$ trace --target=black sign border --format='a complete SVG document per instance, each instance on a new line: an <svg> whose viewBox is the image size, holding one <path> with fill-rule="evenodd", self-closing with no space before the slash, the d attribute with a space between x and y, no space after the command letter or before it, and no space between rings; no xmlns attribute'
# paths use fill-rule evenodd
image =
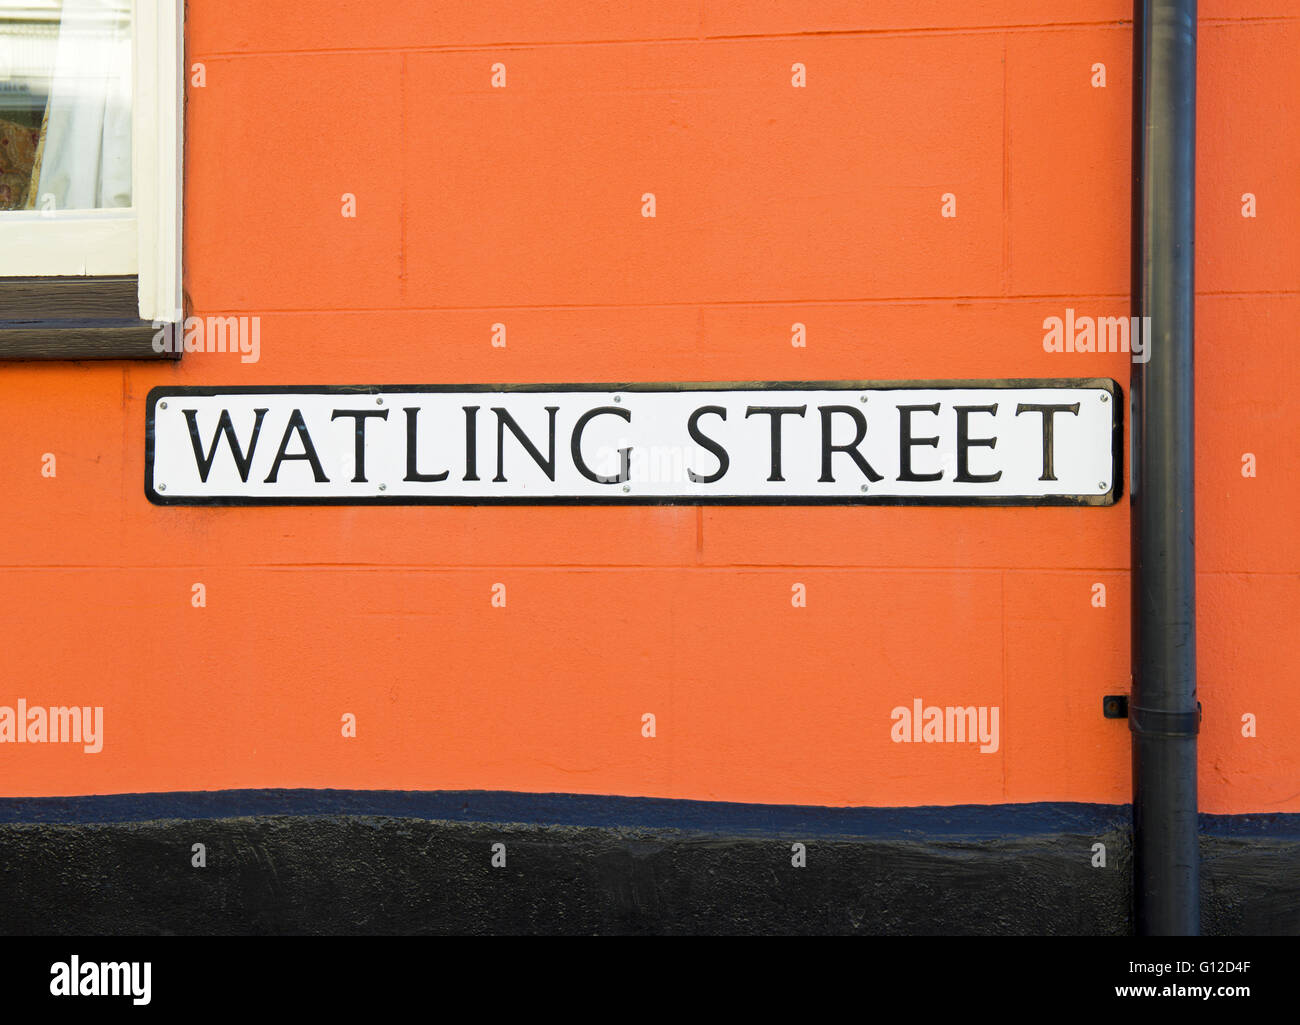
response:
<svg viewBox="0 0 1300 1025"><path fill-rule="evenodd" d="M1123 492L1122 464L1123 432L1122 389L1116 380L1108 378L1047 379L722 382L523 383L503 384L235 386L155 386L146 398L145 496L158 506L360 506L368 505L553 506L867 506L1115 506ZM945 390L965 389L1093 388L1110 394L1112 407L1112 485L1108 492L1092 495L1025 496L874 496L870 494L839 496L652 496L625 494L605 496L400 496L396 495L303 497L235 496L196 497L159 494L152 486L155 445L154 410L159 399L191 395L205 397L244 394L327 394L379 396L391 392L426 393L563 392L762 391L822 390L837 391L922 389Z"/></svg>

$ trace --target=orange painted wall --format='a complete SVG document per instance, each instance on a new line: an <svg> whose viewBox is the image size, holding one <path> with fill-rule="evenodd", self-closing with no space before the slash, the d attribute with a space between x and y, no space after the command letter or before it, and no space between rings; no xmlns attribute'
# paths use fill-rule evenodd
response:
<svg viewBox="0 0 1300 1025"><path fill-rule="evenodd" d="M5 702L105 705L105 748L93 757L65 745L0 745L0 796L259 787L487 788L835 805L1128 801L1129 733L1100 714L1101 695L1128 689L1128 500L1112 508L159 508L143 496L144 397L154 385L1060 377L1129 377L1125 355L1044 353L1041 321L1064 310L1124 315L1129 283L1130 7L1120 0L816 1L705 0L425 3L420 0L189 0L188 59L206 64L206 86L187 90L186 286L196 312L261 316L261 362L196 353L175 364L0 364L0 600ZM1202 0L1199 75L1197 451L1202 810L1213 812L1300 811L1300 557L1295 460L1300 307L1300 10L1293 0ZM1002 706L1001 749L891 743L889 711L912 700ZM490 347L492 323L508 324L508 348ZM942 193L957 194L958 218L940 218ZM357 739L340 737L342 713L358 715ZM791 607L791 583L807 584L808 608ZM493 583L508 585L508 608L489 606ZM357 195L358 218L340 217L342 193ZM807 88L791 88L791 63L807 65ZM657 713L658 737L640 737L645 711ZM794 321L807 324L807 348L789 344ZM1257 195L1258 217L1241 217L1242 193ZM496 61L507 65L507 88L489 87ZM657 194L657 218L639 216L646 191ZM1107 608L1091 607L1093 583L1107 584ZM207 608L191 608L192 583L206 585ZM1245 712L1258 716L1258 737L1240 736ZM1257 454L1258 477L1241 476L1244 452ZM1090 86L1093 63L1106 63L1107 87ZM40 476L45 452L57 455L57 478Z"/></svg>

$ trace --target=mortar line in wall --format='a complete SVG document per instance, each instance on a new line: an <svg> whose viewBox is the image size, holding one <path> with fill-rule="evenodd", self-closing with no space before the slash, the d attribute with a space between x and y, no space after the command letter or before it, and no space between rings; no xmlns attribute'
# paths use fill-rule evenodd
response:
<svg viewBox="0 0 1300 1025"><path fill-rule="evenodd" d="M240 51L220 50L207 53L204 60L230 60L263 57L358 55L379 55L397 53L467 53L509 50L573 47L673 45L708 43L732 43L829 39L933 37L999 35L1009 32L1065 32L1083 29L1131 29L1132 20L1105 19L1092 21L1011 24L992 26L927 26L872 29L831 29L800 32L750 33L605 39L525 40L416 46L315 47ZM1202 19L1204 25L1285 22L1299 19L1286 16L1252 18Z"/></svg>
<svg viewBox="0 0 1300 1025"><path fill-rule="evenodd" d="M1024 568L1013 567L927 566L864 564L830 564L809 562L760 564L735 562L650 564L622 563L498 563L493 564L323 563L224 563L182 563L159 565L113 565L109 564L61 565L0 565L3 570L46 572L56 571L69 572L99 571L104 572L143 571L171 572L197 570L352 572L459 573L512 571L535 572L624 572L628 571L703 572L726 572L741 571L750 574L802 571L825 573L848 572L931 574L942 575L1024 573L1039 575L1056 574L1126 573L1128 568L1116 566L1062 567L1056 565ZM1256 573L1245 571L1217 571L1200 575L1300 577L1300 571Z"/></svg>
<svg viewBox="0 0 1300 1025"><path fill-rule="evenodd" d="M1003 717L1007 706L1007 636L1006 629L1007 625L1006 602L1006 571L999 573L1000 579L1001 661L1001 706ZM1004 748L1000 761L1003 801L1007 799L1007 756Z"/></svg>
<svg viewBox="0 0 1300 1025"><path fill-rule="evenodd" d="M1074 304L1085 302L1128 301L1128 292L1062 295L1032 294L1010 295L905 296L869 298L833 298L811 299L658 302L652 303L556 304L513 303L464 306L411 306L300 308L270 308L263 306L233 306L196 304L196 309L234 313L256 313L260 315L378 314L387 313L487 313L499 311L574 312L631 309L740 308L835 306L987 304L1064 302ZM1286 298L1300 295L1298 290L1197 292L1196 298Z"/></svg>
<svg viewBox="0 0 1300 1025"><path fill-rule="evenodd" d="M736 34L721 33L710 35L605 39L543 40L519 40L420 46L321 47L238 51L222 50L207 52L203 60L232 60L263 57L356 55L378 55L396 53L453 53L566 47L698 44L702 42L737 42L796 41L810 39L894 38L966 35L971 36L1012 33L1066 32L1087 29L1132 30L1132 19L1104 19L1091 21L1007 24L992 26L927 26L872 29L831 29L802 32ZM1200 27L1266 26L1300 21L1300 15L1261 15L1242 17L1200 17Z"/></svg>
<svg viewBox="0 0 1300 1025"><path fill-rule="evenodd" d="M1011 165L1010 146L1011 140L1009 110L1008 69L1008 37L1004 34L1002 38L1002 187L1001 191L1002 211L1001 282L1004 295L1010 292L1011 280L1010 254L1011 250L1010 221L1010 181Z"/></svg>
<svg viewBox="0 0 1300 1025"><path fill-rule="evenodd" d="M1091 296L1048 297L1028 296L893 297L878 299L837 299L636 303L578 304L493 304L474 306L422 306L327 308L284 308L213 306L205 309L234 313L251 311L262 315L321 314L442 313L489 313L499 311L551 312L586 312L608 310L719 308L739 308L877 305L908 305L968 303L1002 304L1007 302L1092 301L1120 301L1126 298L1122 293Z"/></svg>
<svg viewBox="0 0 1300 1025"><path fill-rule="evenodd" d="M399 80L401 137L400 141L401 151L400 216L399 263L399 293L404 305L406 300L408 271L407 258L407 183L408 179L407 142L409 136L407 125L409 115L407 91L408 63L407 54L403 53Z"/></svg>

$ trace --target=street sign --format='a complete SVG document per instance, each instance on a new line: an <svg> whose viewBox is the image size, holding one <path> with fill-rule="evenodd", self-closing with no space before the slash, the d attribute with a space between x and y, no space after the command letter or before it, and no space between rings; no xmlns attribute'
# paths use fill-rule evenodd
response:
<svg viewBox="0 0 1300 1025"><path fill-rule="evenodd" d="M1086 380L379 386L154 388L147 402L146 493L157 504L874 504L1111 505L1119 497L1121 408L1119 385L1108 379Z"/></svg>

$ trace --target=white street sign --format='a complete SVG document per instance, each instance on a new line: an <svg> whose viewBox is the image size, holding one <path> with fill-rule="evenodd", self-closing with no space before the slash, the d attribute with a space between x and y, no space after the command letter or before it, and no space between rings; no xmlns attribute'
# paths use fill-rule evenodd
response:
<svg viewBox="0 0 1300 1025"><path fill-rule="evenodd" d="M146 492L158 504L568 503L573 504L1113 504L1119 489L1120 390L1113 380L966 381L697 384L155 388L148 398Z"/></svg>

